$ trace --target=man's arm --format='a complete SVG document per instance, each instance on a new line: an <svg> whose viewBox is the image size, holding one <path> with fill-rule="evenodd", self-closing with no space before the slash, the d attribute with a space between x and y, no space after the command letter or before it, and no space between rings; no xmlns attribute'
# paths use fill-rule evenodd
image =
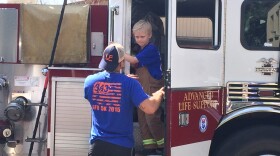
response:
<svg viewBox="0 0 280 156"><path fill-rule="evenodd" d="M152 96L142 102L139 106L139 108L147 114L153 114L159 107L161 103L163 97L165 93L164 91L164 87L162 87L162 88L152 94Z"/></svg>

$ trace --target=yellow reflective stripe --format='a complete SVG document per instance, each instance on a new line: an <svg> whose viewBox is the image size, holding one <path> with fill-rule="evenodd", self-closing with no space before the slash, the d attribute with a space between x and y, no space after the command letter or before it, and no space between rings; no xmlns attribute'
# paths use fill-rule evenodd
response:
<svg viewBox="0 0 280 156"><path fill-rule="evenodd" d="M145 139L147 140L143 140L143 145L156 144L156 141L153 139Z"/></svg>
<svg viewBox="0 0 280 156"><path fill-rule="evenodd" d="M162 140L155 141L157 142L157 145L161 145L164 144L164 138L160 139Z"/></svg>

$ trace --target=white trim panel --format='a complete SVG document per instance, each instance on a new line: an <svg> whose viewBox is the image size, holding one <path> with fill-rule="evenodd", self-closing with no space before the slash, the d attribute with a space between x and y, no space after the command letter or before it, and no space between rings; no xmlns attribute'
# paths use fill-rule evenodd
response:
<svg viewBox="0 0 280 156"><path fill-rule="evenodd" d="M207 156L209 155L209 151L211 143L210 139L209 141L205 141L191 144L185 145L174 147L171 148L171 156Z"/></svg>

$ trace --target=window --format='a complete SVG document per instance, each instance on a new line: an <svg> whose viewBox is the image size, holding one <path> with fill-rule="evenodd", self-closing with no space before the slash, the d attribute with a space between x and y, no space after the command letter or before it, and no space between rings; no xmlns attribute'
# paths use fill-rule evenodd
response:
<svg viewBox="0 0 280 156"><path fill-rule="evenodd" d="M18 25L18 10L14 8L0 8L0 62L13 62L13 63L17 61L17 45Z"/></svg>
<svg viewBox="0 0 280 156"><path fill-rule="evenodd" d="M249 50L279 50L279 38L280 34L279 23L279 10L280 4L279 0L269 0L271 1L263 0L248 0L243 2L242 6L241 15L241 42L244 47Z"/></svg>
<svg viewBox="0 0 280 156"><path fill-rule="evenodd" d="M220 2L217 0L199 0L201 1L194 0L190 0L186 1L182 0L177 0L177 23L176 34L177 44L182 48L188 48L211 49L218 49L220 42L220 28L219 24L220 18Z"/></svg>

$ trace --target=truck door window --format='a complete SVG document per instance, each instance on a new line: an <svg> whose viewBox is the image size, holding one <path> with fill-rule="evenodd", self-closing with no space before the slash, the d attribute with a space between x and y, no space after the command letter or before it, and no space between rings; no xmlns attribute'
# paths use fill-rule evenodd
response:
<svg viewBox="0 0 280 156"><path fill-rule="evenodd" d="M219 47L220 39L220 35L219 30L220 32L219 24L220 4L219 0L199 0L201 1L193 0L184 1L182 0L177 0L177 20L176 37L178 46L182 48L188 48L211 49L216 49Z"/></svg>
<svg viewBox="0 0 280 156"><path fill-rule="evenodd" d="M271 1L263 0L247 0L242 3L241 18L241 42L244 48L251 50L278 50L279 44L280 29L279 28L279 10L280 4L279 0L269 0Z"/></svg>
<svg viewBox="0 0 280 156"><path fill-rule="evenodd" d="M17 60L17 46L18 26L18 10L14 8L0 8L0 62L10 62L15 63Z"/></svg>

